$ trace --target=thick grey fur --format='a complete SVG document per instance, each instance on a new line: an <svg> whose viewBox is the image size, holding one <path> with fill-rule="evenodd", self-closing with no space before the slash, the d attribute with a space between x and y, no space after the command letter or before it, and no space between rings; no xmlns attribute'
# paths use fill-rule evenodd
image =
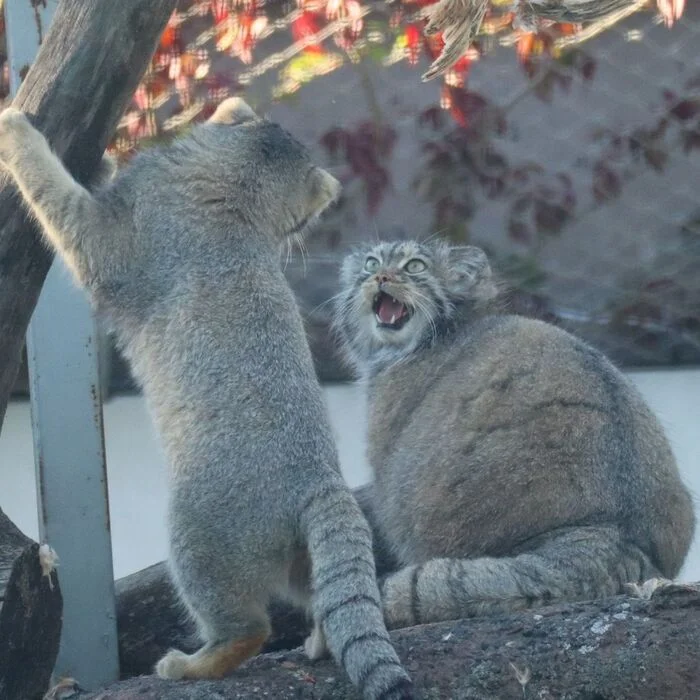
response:
<svg viewBox="0 0 700 700"><path fill-rule="evenodd" d="M335 445L295 299L281 271L280 250L290 237L301 233L339 195L338 181L312 164L306 150L278 126L257 117L244 102L234 99L222 103L211 121L169 146L144 152L109 183L92 194L75 182L23 114L11 108L0 115L0 160L13 177L31 211L43 227L46 240L64 260L112 328L145 394L170 465L169 524L172 575L186 607L197 622L205 644L192 656L173 650L157 664L158 674L171 678L221 677L257 650L270 628L266 607L272 596L283 596L311 609L317 627L306 648L319 655L325 633L331 651L367 700L412 698L411 684L390 642L382 614L372 555L370 528L340 474Z"/></svg>
<svg viewBox="0 0 700 700"><path fill-rule="evenodd" d="M630 381L599 352L560 328L498 310L497 291L485 253L476 247L406 241L365 247L345 259L336 311L336 325L349 361L366 384L369 397L369 457L375 476L374 493L364 495L365 510L375 522L378 544L391 551L397 570L382 580L383 611L390 627L517 610L555 600L592 599L621 592L624 585L659 576L675 577L688 551L695 527L693 506L661 426ZM412 315L400 330L379 326L372 305L380 289L404 303ZM413 258L425 263L424 270L410 275L404 267ZM370 256L379 262L369 273L365 267Z"/></svg>

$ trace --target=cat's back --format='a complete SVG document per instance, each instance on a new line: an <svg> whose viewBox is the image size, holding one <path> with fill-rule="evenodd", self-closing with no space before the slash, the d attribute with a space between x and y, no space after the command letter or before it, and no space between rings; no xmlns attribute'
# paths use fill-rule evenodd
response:
<svg viewBox="0 0 700 700"><path fill-rule="evenodd" d="M466 434L479 436L500 435L504 442L515 435L525 436L529 423L538 424L539 438L545 439L559 430L581 436L602 426L612 414L628 423L647 419L655 426L656 422L634 387L603 354L561 328L535 319L505 314L485 316L465 325L404 363L400 363L379 374L370 390L374 444L383 446L387 455L403 442L427 440L429 435L452 428L445 436L447 446ZM577 416L578 426L572 425L572 416Z"/></svg>
<svg viewBox="0 0 700 700"><path fill-rule="evenodd" d="M458 329L424 350L418 352L407 362L399 363L379 374L371 385L370 393L373 407L380 413L391 412L392 405L398 414L395 419L404 425L414 422L437 421L447 407L473 408L483 413L496 404L504 409L509 404L519 408L554 397L573 400L601 393L612 377L626 385L624 378L600 353L565 331L550 324L520 316L503 314L484 316Z"/></svg>
<svg viewBox="0 0 700 700"><path fill-rule="evenodd" d="M643 519L642 512L687 506L671 450L658 422L630 382L599 352L560 328L530 318L506 315L483 317L408 362L386 371L371 389L370 454L380 488L386 497L388 526L409 557L498 555L540 530L590 522ZM410 523L401 513L412 513Z"/></svg>

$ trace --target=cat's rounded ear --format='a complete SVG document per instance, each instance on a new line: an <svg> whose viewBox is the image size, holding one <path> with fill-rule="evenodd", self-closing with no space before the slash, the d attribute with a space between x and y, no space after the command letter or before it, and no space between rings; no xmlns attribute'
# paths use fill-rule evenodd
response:
<svg viewBox="0 0 700 700"><path fill-rule="evenodd" d="M215 123L231 125L235 125L250 121L257 119L257 116L250 106L240 97L230 97L220 103L212 116L208 119L208 123Z"/></svg>
<svg viewBox="0 0 700 700"><path fill-rule="evenodd" d="M494 282L490 265L487 257L483 250L475 246L457 246L449 248L449 260L448 265L450 273L450 287L453 293L480 301L487 301L497 297L497 288Z"/></svg>
<svg viewBox="0 0 700 700"><path fill-rule="evenodd" d="M338 199L341 191L341 186L337 179L323 169L318 167L314 167L310 171L307 177L306 184L308 188L307 201L307 216L314 216L319 214Z"/></svg>

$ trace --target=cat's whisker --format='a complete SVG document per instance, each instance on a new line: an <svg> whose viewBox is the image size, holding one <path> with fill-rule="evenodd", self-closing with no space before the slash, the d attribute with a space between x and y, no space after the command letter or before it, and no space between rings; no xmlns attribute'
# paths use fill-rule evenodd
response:
<svg viewBox="0 0 700 700"><path fill-rule="evenodd" d="M446 227L443 228L438 230L429 235L425 238L421 240L421 243L424 244L429 243L442 234L446 231L448 231Z"/></svg>
<svg viewBox="0 0 700 700"><path fill-rule="evenodd" d="M429 308L428 305L417 296L413 301L416 308L420 310L426 318L430 327L431 335L431 343L437 335L437 327ZM423 297L426 299L428 297ZM421 297L424 295L420 295Z"/></svg>
<svg viewBox="0 0 700 700"><path fill-rule="evenodd" d="M345 296L345 292L341 291L322 302L308 312L312 314L318 311L325 306L338 300ZM350 301L348 299L345 306L349 305ZM340 312L342 307L335 311Z"/></svg>
<svg viewBox="0 0 700 700"><path fill-rule="evenodd" d="M302 261L303 272L304 278L307 273L307 267L306 263L307 255L307 251L305 243L303 237L301 233L297 233L294 237L294 241L295 241L299 249Z"/></svg>
<svg viewBox="0 0 700 700"><path fill-rule="evenodd" d="M286 271L291 259L292 251L292 245L290 239L285 237L286 249L286 254L285 261L283 267L283 271Z"/></svg>
<svg viewBox="0 0 700 700"><path fill-rule="evenodd" d="M437 330L433 315L429 308L434 305L433 301L426 295L416 289L412 290L412 294L416 302L416 306L420 306L421 309L426 316L433 330L433 336L437 335Z"/></svg>

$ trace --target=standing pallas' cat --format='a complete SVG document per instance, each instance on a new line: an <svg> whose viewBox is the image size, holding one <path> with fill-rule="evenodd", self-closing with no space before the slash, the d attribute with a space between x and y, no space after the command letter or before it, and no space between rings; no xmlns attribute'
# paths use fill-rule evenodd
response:
<svg viewBox="0 0 700 700"><path fill-rule="evenodd" d="M493 303L497 293L486 257L479 248L405 242L371 245L345 259L336 320L348 356L366 382L369 399L369 458L376 477L366 511L378 530L376 539L395 556L394 570L381 584L385 618L391 627L520 609L556 599L589 599L621 592L625 583L677 575L693 538L694 510L661 427L631 383L599 352L562 330L538 321L496 312Z"/></svg>
<svg viewBox="0 0 700 700"><path fill-rule="evenodd" d="M244 102L232 98L221 104L211 120L170 146L144 152L109 185L92 195L72 179L43 138L19 111L10 108L0 115L0 160L11 173L48 240L113 327L148 400L170 464L169 528L173 579L206 644L193 656L172 650L157 665L158 674L171 678L207 678L224 676L261 648L271 628L266 607L272 595L282 595L310 608L333 653L368 700L412 698L411 684L391 645L382 617L368 526L342 478L321 391L316 378L297 306L280 268L280 247L289 237L302 232L338 195L339 183L312 163L306 150L278 126L257 117ZM309 645L312 651L321 632L316 630Z"/></svg>

